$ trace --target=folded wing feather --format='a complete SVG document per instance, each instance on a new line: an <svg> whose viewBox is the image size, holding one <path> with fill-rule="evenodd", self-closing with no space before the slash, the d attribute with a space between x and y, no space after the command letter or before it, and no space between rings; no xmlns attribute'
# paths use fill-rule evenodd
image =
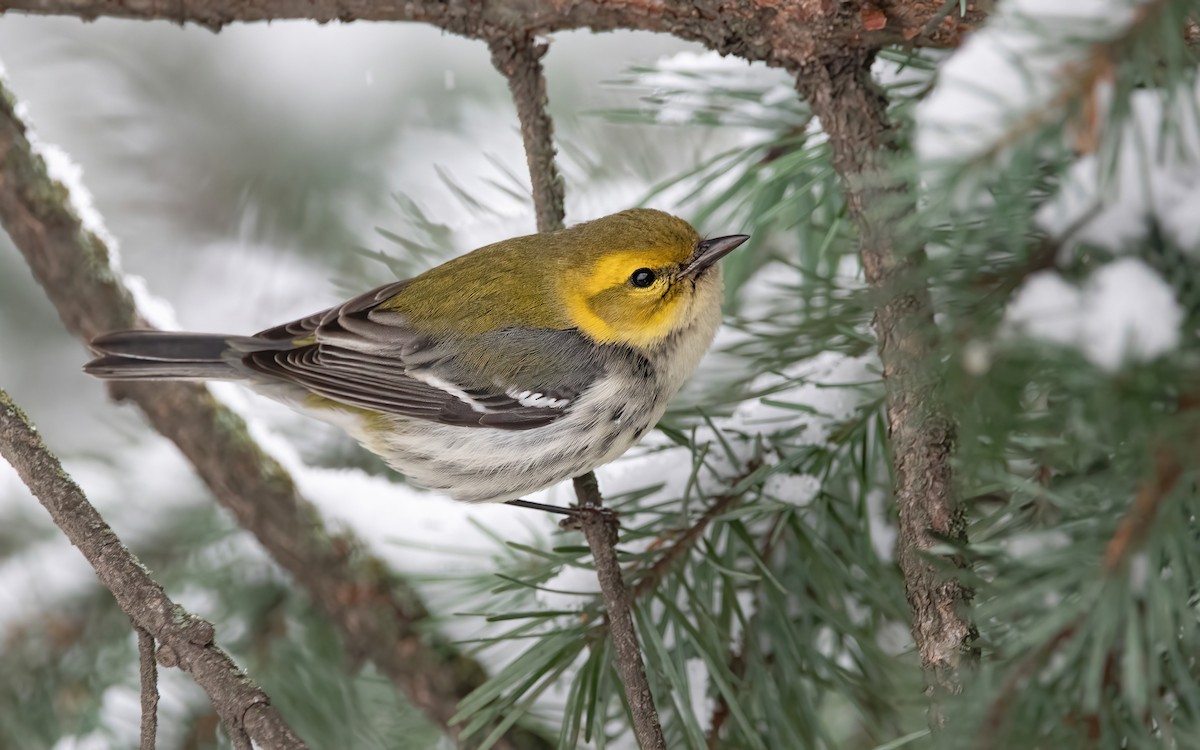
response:
<svg viewBox="0 0 1200 750"><path fill-rule="evenodd" d="M271 345L259 348L248 342L237 347L242 365L257 373L291 382L317 395L354 407L451 424L520 430L543 426L565 415L583 392L604 373L607 353L575 330L541 330L514 328L448 341L420 333L399 313L377 307L403 289L403 280L369 292L336 307L262 332L252 339Z"/></svg>

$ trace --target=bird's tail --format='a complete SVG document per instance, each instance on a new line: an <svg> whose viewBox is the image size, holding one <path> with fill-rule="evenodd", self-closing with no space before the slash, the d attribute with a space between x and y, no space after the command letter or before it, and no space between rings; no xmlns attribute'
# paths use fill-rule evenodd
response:
<svg viewBox="0 0 1200 750"><path fill-rule="evenodd" d="M239 379L246 374L235 365L240 355L234 347L248 341L250 337L144 330L128 330L101 335L92 341L91 346L98 356L84 366L84 371L102 379L127 380L186 380Z"/></svg>

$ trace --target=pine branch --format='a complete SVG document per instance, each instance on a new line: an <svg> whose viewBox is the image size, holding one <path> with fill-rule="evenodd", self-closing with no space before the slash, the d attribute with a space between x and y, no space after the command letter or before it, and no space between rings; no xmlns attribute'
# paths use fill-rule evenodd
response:
<svg viewBox="0 0 1200 750"><path fill-rule="evenodd" d="M157 667L155 659L155 637L143 628L136 627L138 647L141 706L140 744L138 750L155 750L157 729L157 712L159 697L157 685Z"/></svg>
<svg viewBox="0 0 1200 750"><path fill-rule="evenodd" d="M1140 487L1129 510L1117 528L1106 549L1103 565L1106 575L1115 575L1126 568L1135 551L1139 548L1151 529L1164 501L1177 484L1183 473L1184 467L1178 452L1174 447L1162 444L1155 451L1153 474Z"/></svg>
<svg viewBox="0 0 1200 750"><path fill-rule="evenodd" d="M739 681L743 681L748 663L747 655L750 644L751 635L760 613L756 610L745 625L742 631L740 641L732 653L729 662L729 673ZM710 716L709 729L706 739L707 750L715 750L720 746L722 729L730 714L730 705L724 693L720 693L717 697L716 702ZM780 538L779 531L785 520L785 513L778 513L763 536L763 542L757 554L762 561L769 561Z"/></svg>
<svg viewBox="0 0 1200 750"><path fill-rule="evenodd" d="M1160 512L1163 503L1181 479L1185 468L1178 444L1165 440L1159 440L1154 450L1154 462L1152 474L1143 481L1133 501L1107 546L1103 564L1104 572L1111 577L1124 571L1133 555L1143 544ZM1178 397L1177 414L1186 419L1194 415L1200 407L1200 393L1186 392ZM1184 432L1183 445L1190 447L1196 444L1197 430L1196 425L1189 425Z"/></svg>
<svg viewBox="0 0 1200 750"><path fill-rule="evenodd" d="M191 23L216 31L232 23L301 19L321 21L411 21L427 23L452 33L476 39L529 38L564 30L587 29L598 32L622 29L661 32L699 43L723 53L790 68L814 50L814 40L823 39L839 45L865 44L874 47L903 43L915 46L955 47L985 20L990 2L972 1L964 17L954 12L933 23L945 0L881 0L863 6L854 25L825 25L824 12L808 3L781 3L776 0L747 0L733 4L714 0L645 0L617 3L600 0L543 0L533 5L524 0L499 0L449 3L439 0L208 0L177 4L160 0L2 0L0 12L74 16L87 20L106 17Z"/></svg>
<svg viewBox="0 0 1200 750"><path fill-rule="evenodd" d="M731 492L720 496L690 525L681 531L677 532L670 546L654 562L638 580L633 590L634 598L641 598L649 594L666 575L677 561L689 551L703 535L712 521L730 509L742 498L741 494ZM731 482L732 486L738 484L756 468L758 464L754 464L742 475Z"/></svg>
<svg viewBox="0 0 1200 750"><path fill-rule="evenodd" d="M219 502L307 592L318 608L338 626L351 657L370 660L433 720L454 734L449 722L459 700L485 681L482 666L442 641L429 644L421 626L430 618L416 591L363 551L361 543L345 532L333 537L321 522L319 512L301 496L287 472L252 440L243 421L216 401L203 386L175 383L118 383L110 390L115 398L135 401L155 428L178 446ZM43 160L32 151L23 122L15 115L12 95L0 88L0 220L70 331L85 341L110 330L149 327L110 264L108 250L100 238L83 227L71 207L67 189L48 178ZM512 739L522 733L513 729L510 746L545 747L543 739L527 738L524 744Z"/></svg>
<svg viewBox="0 0 1200 750"><path fill-rule="evenodd" d="M307 747L272 707L268 695L252 684L226 653L214 643L214 626L176 605L143 566L123 544L46 447L34 427L4 391L0 389L0 454L10 463L73 545L77 547L138 629L143 683L143 708L153 709L157 699L153 676L153 662L147 665L146 655L153 652L154 639L161 643L160 653L169 649L171 664L188 672L209 697L215 710L228 725L244 731L263 747L299 750ZM144 733L154 725L143 717L142 749L153 745L153 736Z"/></svg>
<svg viewBox="0 0 1200 750"><path fill-rule="evenodd" d="M633 619L630 593L625 584L616 552L619 526L615 513L604 506L594 472L574 478L578 505L576 513L563 523L583 532L591 550L601 590L617 668L631 712L634 733L642 750L665 750L665 742L658 713L649 685ZM531 179L539 232L562 229L564 217L564 184L555 164L552 120L548 112L544 75L540 61L548 47L536 44L531 36L500 39L490 42L493 64L507 79L518 112Z"/></svg>
<svg viewBox="0 0 1200 750"><path fill-rule="evenodd" d="M1021 688L1047 663L1053 654L1076 634L1080 625L1080 619L1075 619L1062 628L1037 649L1028 655L1011 671L996 697L990 705L981 725L977 741L977 750L1001 750L1005 745L1006 734L1004 730L1008 713Z"/></svg>
<svg viewBox="0 0 1200 750"><path fill-rule="evenodd" d="M900 530L898 557L913 618L912 631L933 703L931 725L939 728L945 721L938 708L941 697L962 691L959 667L976 659L974 627L963 611L971 599L971 591L955 578L946 576L928 557L930 548L942 540L966 544L966 518L954 484L951 464L954 445L954 426L940 392L932 304L928 289L916 275L925 253L919 248L901 248L894 234L894 207L902 188L884 182L886 154L894 148L886 98L875 86L869 70L875 53L867 47L839 46L832 40L802 64L797 83L829 137L834 167L844 184L848 210L859 232L860 255L867 280L878 295L874 321L885 384L888 425ZM842 24L853 27L863 6L858 2L842 3ZM966 565L961 559L952 559L954 566Z"/></svg>

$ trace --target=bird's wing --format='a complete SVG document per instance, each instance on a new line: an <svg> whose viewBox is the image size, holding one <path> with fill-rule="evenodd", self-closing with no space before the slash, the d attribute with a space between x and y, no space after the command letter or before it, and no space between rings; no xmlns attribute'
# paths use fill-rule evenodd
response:
<svg viewBox="0 0 1200 750"><path fill-rule="evenodd" d="M525 430L545 425L563 416L604 370L614 353L593 343L577 331L512 328L450 340L416 332L403 314L379 307L403 288L402 281L359 296L337 307L262 332L240 348L241 363L252 371L296 384L317 395L354 407L456 425ZM640 357L631 351L617 355Z"/></svg>

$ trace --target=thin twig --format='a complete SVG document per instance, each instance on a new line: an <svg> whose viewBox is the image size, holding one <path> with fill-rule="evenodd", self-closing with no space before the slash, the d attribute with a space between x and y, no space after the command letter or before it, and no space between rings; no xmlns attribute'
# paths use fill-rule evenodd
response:
<svg viewBox="0 0 1200 750"><path fill-rule="evenodd" d="M604 507L595 474L590 472L573 480L579 509L562 525L583 531L591 550L603 599L618 672L631 710L634 732L642 750L665 750L665 742L658 714L648 682L632 614L630 593L625 584L616 552L619 526L614 512ZM499 37L488 40L494 65L507 79L519 117L533 189L538 231L547 232L562 229L564 217L564 185L555 163L552 120L548 112L545 81L540 59L548 49L527 36Z"/></svg>
<svg viewBox="0 0 1200 750"><path fill-rule="evenodd" d="M665 750L665 742L658 713L651 693L633 620L630 593L625 585L616 552L619 525L614 511L601 505L602 501L594 474L590 473L573 480L579 503L579 513L562 524L582 529L591 550L606 609L606 618L615 656L616 665L630 708L635 735L641 750Z"/></svg>
<svg viewBox="0 0 1200 750"><path fill-rule="evenodd" d="M1065 643L1077 632L1080 622L1078 618L1063 627L1052 637L1018 663L1009 674L996 697L992 702L981 724L977 739L977 750L996 750L1006 746L1006 717L1013 702L1021 689L1053 655L1061 645Z"/></svg>
<svg viewBox="0 0 1200 750"><path fill-rule="evenodd" d="M1178 451L1173 447L1163 444L1155 450L1155 462L1153 474L1139 489L1132 504L1107 545L1103 566L1106 575L1114 575L1125 568L1150 531L1164 501L1178 482L1184 470Z"/></svg>
<svg viewBox="0 0 1200 750"><path fill-rule="evenodd" d="M1149 478L1142 483L1129 509L1118 526L1106 549L1103 568L1107 575L1115 575L1125 570L1135 551L1143 544L1160 512L1163 503L1182 477L1185 468L1178 443L1188 446L1196 445L1197 426L1190 422L1185 429L1182 441L1157 440L1154 452L1154 468ZM1178 397L1177 413L1186 419L1193 417L1200 406L1200 392L1186 391Z"/></svg>
<svg viewBox="0 0 1200 750"><path fill-rule="evenodd" d="M926 676L931 702L930 723L935 730L945 722L939 707L944 696L962 691L959 667L978 658L973 642L977 634L965 611L972 591L928 558L930 548L943 539L966 544L966 521L951 471L956 432L941 392L932 301L918 270L925 254L921 248L903 248L895 234L897 206L904 193L901 186L886 181L886 154L895 147L886 97L870 78L874 52L870 47L822 45L802 66L796 82L828 134L833 165L843 182L849 213L858 231L861 259L868 282L878 295L874 321L885 386L894 493L899 517L898 561L905 579L906 593L912 615L912 633ZM853 28L862 9L860 1L839 4L840 24ZM955 556L948 561L959 567L967 563Z"/></svg>
<svg viewBox="0 0 1200 750"><path fill-rule="evenodd" d="M1160 444L1155 451L1155 466L1149 478L1141 484L1133 502L1110 539L1101 566L1105 575L1111 577L1119 574L1126 569L1136 550L1140 548L1159 513L1163 502L1182 476L1183 468L1178 452L1165 444ZM1024 658L1011 670L997 695L990 705L979 730L977 744L978 750L990 750L1006 746L1006 718L1020 690L1078 630L1083 620L1082 615L1066 624L1052 637Z"/></svg>
<svg viewBox="0 0 1200 750"><path fill-rule="evenodd" d="M458 729L449 724L460 700L484 682L484 668L443 639L427 634L428 613L417 591L373 557L347 531L334 536L324 527L320 514L299 492L291 476L252 440L242 419L217 402L204 387L185 383L117 383L109 390L115 398L132 400L140 407L156 430L176 444L217 499L309 595L315 604L338 628L351 660L369 660L395 683L417 707L453 735ZM108 250L101 238L81 225L64 186L48 178L43 160L32 152L23 122L15 115L12 95L0 87L0 220L69 330L84 341L111 330L148 327L110 262ZM547 748L550 744L516 728L497 747L513 747L518 733L523 747Z"/></svg>
<svg viewBox="0 0 1200 750"><path fill-rule="evenodd" d="M678 559L691 549L713 520L731 508L743 496L733 493L728 493L718 497L694 522L675 536L669 548L661 555L655 561L637 581L633 588L633 596L638 599L647 595L665 576Z"/></svg>
<svg viewBox="0 0 1200 750"><path fill-rule="evenodd" d="M547 45L536 43L530 35L517 38L505 36L489 41L493 65L506 77L518 114L530 177L538 231L548 232L563 228L564 217L564 184L556 166L553 139L553 121L549 114L545 80L541 59L549 49Z"/></svg>
<svg viewBox="0 0 1200 750"><path fill-rule="evenodd" d="M157 730L157 713L159 698L157 683L157 665L155 659L155 639L145 628L136 627L139 658L140 689L141 703L140 750L155 750Z"/></svg>
<svg viewBox="0 0 1200 750"><path fill-rule="evenodd" d="M1181 441L1157 440L1154 452L1154 468L1152 474L1140 487L1129 509L1117 528L1107 547L1103 565L1106 574L1114 575L1124 570L1135 552L1144 542L1160 512L1162 504L1178 483L1185 469L1178 443L1189 446L1195 445L1198 429L1196 424L1188 422ZM1187 419L1195 416L1196 411L1200 409L1200 391L1188 390L1179 395L1176 406L1177 414Z"/></svg>
<svg viewBox="0 0 1200 750"><path fill-rule="evenodd" d="M270 703L268 696L253 684L221 648L214 643L214 627L174 603L143 566L123 544L46 447L34 427L4 391L0 389L0 454L11 464L60 529L88 560L101 582L112 592L118 604L138 627L143 679L147 671L145 652L153 652L154 639L161 643L159 655L169 652L168 664L186 670L207 694L215 710L227 724L245 730L261 747L300 750L307 748ZM143 696L143 707L151 702Z"/></svg>

